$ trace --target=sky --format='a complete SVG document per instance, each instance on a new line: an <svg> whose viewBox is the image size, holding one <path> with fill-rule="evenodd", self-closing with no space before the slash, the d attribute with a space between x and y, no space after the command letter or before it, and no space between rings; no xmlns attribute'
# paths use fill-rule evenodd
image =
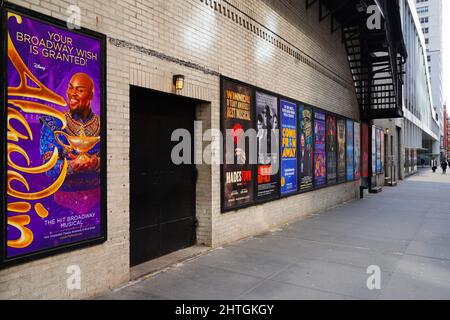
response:
<svg viewBox="0 0 450 320"><path fill-rule="evenodd" d="M446 109L450 109L450 0L442 0L443 6L443 66L443 74L444 88L443 92L444 96L444 100L448 102L449 107Z"/></svg>

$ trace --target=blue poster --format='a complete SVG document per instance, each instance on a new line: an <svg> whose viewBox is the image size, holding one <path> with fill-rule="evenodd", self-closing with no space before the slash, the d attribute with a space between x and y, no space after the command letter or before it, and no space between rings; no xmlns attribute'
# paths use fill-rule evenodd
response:
<svg viewBox="0 0 450 320"><path fill-rule="evenodd" d="M326 169L326 147L325 143L326 129L326 117L325 113L315 111L314 114L314 141L315 145L314 156L314 169L314 184L316 188L320 188L326 186L327 182Z"/></svg>
<svg viewBox="0 0 450 320"><path fill-rule="evenodd" d="M376 131L376 172L377 174L381 174L382 172L382 168L381 149L381 130L377 128Z"/></svg>
<svg viewBox="0 0 450 320"><path fill-rule="evenodd" d="M354 124L352 120L347 120L346 132L347 134L346 154L347 164L347 181L353 181L354 179Z"/></svg>
<svg viewBox="0 0 450 320"><path fill-rule="evenodd" d="M297 192L297 117L296 104L283 100L280 101L281 108L281 133L282 137L281 150L281 194L284 195Z"/></svg>

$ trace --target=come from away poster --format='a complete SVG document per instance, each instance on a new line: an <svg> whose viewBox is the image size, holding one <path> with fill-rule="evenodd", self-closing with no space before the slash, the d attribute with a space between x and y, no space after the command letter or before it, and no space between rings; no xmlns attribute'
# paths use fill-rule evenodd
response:
<svg viewBox="0 0 450 320"><path fill-rule="evenodd" d="M280 103L281 109L281 194L286 195L297 192L297 108L296 104L282 99Z"/></svg>

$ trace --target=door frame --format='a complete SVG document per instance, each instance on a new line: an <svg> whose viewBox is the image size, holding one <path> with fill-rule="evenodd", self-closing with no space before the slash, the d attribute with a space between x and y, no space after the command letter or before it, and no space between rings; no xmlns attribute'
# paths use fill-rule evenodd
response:
<svg viewBox="0 0 450 320"><path fill-rule="evenodd" d="M203 245L210 246L212 241L212 227L211 223L212 219L211 214L212 185L210 179L207 179L199 185L199 176L206 176L210 177L212 173L212 165L203 164L199 165L195 163L196 129L194 125L194 136L191 145L191 151L195 175L193 189L194 187L193 210L194 214L193 216L194 228L193 239L191 247L197 245ZM130 163L129 168L129 177L131 178L132 174L132 169L131 156L133 148L131 142L131 115L133 106L131 102L133 90L144 90L150 93L171 97L190 100L194 109L194 121L202 121L203 125L201 134L203 135L206 130L211 129L211 102L197 99L186 96L181 96L171 93L141 86L130 84L130 112L130 131L129 154ZM131 220L132 210L131 187L131 179L130 180L129 215L129 249L130 247L129 260L131 264L131 235L132 229ZM207 226L207 235L202 237L199 242L199 221L205 219L211 221ZM200 187L203 194L206 189L209 196L210 201L198 201L197 192L199 192ZM203 152L204 142L202 140L201 151L203 162ZM144 264L150 262L158 258L158 257L142 263ZM203 222L202 228L203 234L206 229ZM209 212L210 214L206 216L200 212ZM206 182L207 187L205 189L204 182ZM209 124L206 128L204 124ZM163 257L171 253L169 253L160 257ZM141 265L139 264L133 267Z"/></svg>

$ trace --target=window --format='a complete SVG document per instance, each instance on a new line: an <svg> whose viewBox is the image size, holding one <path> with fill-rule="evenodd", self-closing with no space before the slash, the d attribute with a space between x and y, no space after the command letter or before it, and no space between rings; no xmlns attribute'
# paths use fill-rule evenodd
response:
<svg viewBox="0 0 450 320"><path fill-rule="evenodd" d="M428 27L426 28L422 28L422 30L424 34L428 34L429 32L429 28Z"/></svg>
<svg viewBox="0 0 450 320"><path fill-rule="evenodd" d="M420 22L421 24L426 23L430 22L429 21L429 17L422 17L424 18L420 18Z"/></svg>
<svg viewBox="0 0 450 320"><path fill-rule="evenodd" d="M429 42L429 38L425 38L425 44L427 44L428 46Z"/></svg>
<svg viewBox="0 0 450 320"><path fill-rule="evenodd" d="M419 3L428 2L428 0L417 0L416 3Z"/></svg>
<svg viewBox="0 0 450 320"><path fill-rule="evenodd" d="M417 8L417 13L420 14L427 13L429 12L429 8L428 6L424 6L424 7Z"/></svg>
<svg viewBox="0 0 450 320"><path fill-rule="evenodd" d="M431 62L431 57L429 54L427 57L427 61L430 62Z"/></svg>

